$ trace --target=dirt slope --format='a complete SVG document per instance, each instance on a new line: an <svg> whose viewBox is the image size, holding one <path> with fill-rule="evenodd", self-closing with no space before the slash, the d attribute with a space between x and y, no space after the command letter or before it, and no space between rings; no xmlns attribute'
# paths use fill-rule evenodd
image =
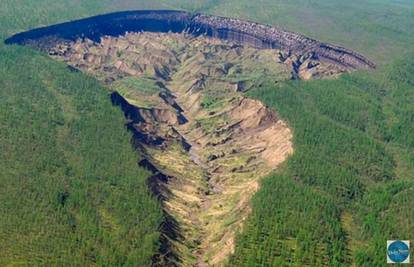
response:
<svg viewBox="0 0 414 267"><path fill-rule="evenodd" d="M60 44L49 51L52 56L65 60L70 65L93 75L107 83L117 93L113 95L113 102L122 106L127 116L129 129L134 132L136 147L146 156L142 163L154 172L148 184L154 192L162 200L167 219L163 228L162 247L159 254L154 259L155 265L170 266L202 266L222 264L233 251L235 234L242 229L242 224L250 212L249 201L259 187L259 180L277 167L293 152L291 131L275 112L267 108L259 101L246 98L242 92L259 85L264 76L275 76L275 82L292 78L292 58L275 49L258 49L203 37L192 37L186 34L132 33L120 38L106 37L98 43L87 40ZM320 73L320 63L313 72Z"/></svg>

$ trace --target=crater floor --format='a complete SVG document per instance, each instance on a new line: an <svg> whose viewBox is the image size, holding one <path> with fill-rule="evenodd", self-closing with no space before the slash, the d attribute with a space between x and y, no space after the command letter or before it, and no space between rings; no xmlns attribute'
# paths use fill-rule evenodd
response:
<svg viewBox="0 0 414 267"><path fill-rule="evenodd" d="M267 108L259 101L246 98L242 93L259 84L267 76L271 76L275 82L293 78L292 56L274 49L259 49L201 36L195 37L182 33L129 33L121 37L103 37L99 43L87 39L61 43L50 49L49 54L105 82L114 91L113 102L121 105L128 119L128 126L134 132L135 144L145 158L141 163L153 171L154 175L150 178L149 185L152 190L162 201L167 220L163 228L162 247L159 254L154 258L155 264L163 266L196 266L219 265L224 262L234 249L235 234L242 229L243 222L250 212L249 201L259 187L259 180L276 168L293 152L291 131L275 112ZM313 68L312 74L325 72L310 56L306 59Z"/></svg>

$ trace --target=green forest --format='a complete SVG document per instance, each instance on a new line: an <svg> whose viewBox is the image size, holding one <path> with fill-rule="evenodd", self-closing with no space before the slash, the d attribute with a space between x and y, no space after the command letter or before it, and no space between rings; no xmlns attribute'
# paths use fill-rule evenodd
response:
<svg viewBox="0 0 414 267"><path fill-rule="evenodd" d="M252 201L252 211L236 241L236 251L229 261L230 266L385 266L386 239L414 239L414 99L414 31L414 3L409 0L368 0L356 1L300 0L296 1L174 0L143 1L139 0L98 1L64 0L3 0L0 4L0 41L18 32L41 26L113 11L133 9L182 9L236 17L277 25L326 41L337 43L364 53L380 66L375 70L343 75L335 80L297 81L275 84L270 79L248 93L250 97L259 99L277 111L293 130L295 153L281 169L263 180L261 188ZM28 48L5 45L0 42L0 266L150 266L152 257L159 249L159 230L164 219L159 202L149 193L146 182L149 173L138 166L139 154L132 148L122 112L111 104L107 89L98 81Z"/></svg>
<svg viewBox="0 0 414 267"><path fill-rule="evenodd" d="M0 161L0 266L86 266L96 264L100 266L148 266L152 255L158 249L159 227L162 220L159 204L148 192L146 182L149 173L137 168L138 157L130 145L130 134L125 130L122 112L111 105L106 91L98 82L79 73L70 73L64 64L54 62L37 53L24 48L16 48L11 51L2 51L0 55L0 142L1 146Z"/></svg>
<svg viewBox="0 0 414 267"><path fill-rule="evenodd" d="M414 231L414 213L411 208L414 204L414 57L380 68L374 73L355 73L342 76L338 79L306 82L292 82L275 86L270 83L251 92L250 96L260 99L277 110L281 116L287 119L294 131L295 152L283 169L263 181L262 188L253 199L253 213L248 220L245 230L236 243L237 249L231 260L231 266L351 266L386 266L384 252L387 239L412 238Z"/></svg>

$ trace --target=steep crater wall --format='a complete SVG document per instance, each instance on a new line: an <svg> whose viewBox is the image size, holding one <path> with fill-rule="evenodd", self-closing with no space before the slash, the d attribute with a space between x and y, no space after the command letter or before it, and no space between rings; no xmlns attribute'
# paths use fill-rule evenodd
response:
<svg viewBox="0 0 414 267"><path fill-rule="evenodd" d="M135 11L121 12L97 16L37 29L15 35L6 40L6 44L24 44L33 46L45 51L59 42L87 38L98 42L102 36L118 36L123 35L127 32L139 32L143 31L156 32L187 32L195 36L205 35L244 44L248 44L257 48L275 48L299 55L309 54L321 60L331 61L351 69L368 68L374 68L375 64L360 54L342 47L320 42L302 35L284 30L280 28L236 19L200 14L196 14L180 11L159 10L155 11Z"/></svg>
<svg viewBox="0 0 414 267"><path fill-rule="evenodd" d="M266 107L259 101L246 98L242 92L256 86L268 76L275 82L284 81L292 77L291 69L277 49L258 49L204 36L195 37L187 33L162 33L138 32L115 37L105 36L96 41L87 38L71 41L62 39L43 47L53 58L64 61L74 70L80 70L96 77L113 90L111 97L113 104L121 106L126 116L128 129L133 133L133 144L143 157L140 165L148 168L153 174L148 181L149 189L161 200L166 219L161 228L160 250L154 257L154 266L219 266L225 263L234 248L236 233L242 230L242 226L250 211L249 205L251 198L258 189L260 179L274 170L293 152L292 133L276 112Z"/></svg>
<svg viewBox="0 0 414 267"><path fill-rule="evenodd" d="M288 126L275 113L256 100L247 99L242 92L258 85L260 80L271 77L274 82L295 78L307 79L328 76L359 68L371 68L375 65L357 53L276 28L251 22L179 11L132 11L104 15L33 30L10 37L5 43L28 45L48 53L54 58L65 61L74 70L81 70L100 79L113 89L112 102L122 107L128 121L127 126L134 136L134 146L142 153L144 160L139 164L148 168L153 174L148 183L149 187L162 201L166 219L162 229L160 253L154 256L154 266L211 266L223 264L234 249L235 235L242 230L243 223L250 212L249 202L259 187L259 180L274 170L293 153L292 134Z"/></svg>

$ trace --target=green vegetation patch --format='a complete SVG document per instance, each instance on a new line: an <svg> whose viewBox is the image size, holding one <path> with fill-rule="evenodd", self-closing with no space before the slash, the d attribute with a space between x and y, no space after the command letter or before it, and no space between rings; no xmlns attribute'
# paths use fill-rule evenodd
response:
<svg viewBox="0 0 414 267"><path fill-rule="evenodd" d="M95 80L78 73L70 73L64 64L56 62L22 47L0 48L0 174L0 266L150 266L152 256L158 251L159 227L163 217L159 204L148 191L146 181L149 174L137 166L138 155L130 146L131 135L125 130L123 114L119 109L111 105L107 91Z"/></svg>
<svg viewBox="0 0 414 267"><path fill-rule="evenodd" d="M216 96L208 95L210 94L204 94L201 100L201 107L207 111L218 110L220 110L220 108L225 106L227 99L223 99Z"/></svg>
<svg viewBox="0 0 414 267"><path fill-rule="evenodd" d="M157 81L152 78L146 77L141 77L129 76L117 81L113 85L118 89L120 93L130 94L134 92L135 91L142 93L146 95L152 95L156 94L160 92L160 87L157 83Z"/></svg>
<svg viewBox="0 0 414 267"><path fill-rule="evenodd" d="M158 95L160 93L161 89L156 80L146 77L140 77L130 76L122 79L118 80L113 83L112 88L120 94L131 104L135 106L147 108L151 108L160 104L161 104Z"/></svg>
<svg viewBox="0 0 414 267"><path fill-rule="evenodd" d="M229 123L229 119L224 115L219 115L221 116L216 116L197 120L197 124L199 124L206 133L210 133L228 124Z"/></svg>
<svg viewBox="0 0 414 267"><path fill-rule="evenodd" d="M414 112L412 108L414 88L413 84L414 70L411 57L374 72L346 74L335 80L300 82L288 82L281 85L268 84L257 90L251 91L250 95L275 108L293 129L294 135L295 152L280 172L267 178L253 201L253 212L246 224L245 230L236 243L236 252L230 262L230 266L348 266L354 263L358 266L385 266L383 251L387 239L409 236L414 230L412 208L414 202L413 193L414 153L412 144ZM287 243L286 238L293 238L297 244L295 250ZM349 214L353 215L351 232L349 226Z"/></svg>
<svg viewBox="0 0 414 267"><path fill-rule="evenodd" d="M95 81L80 74L70 74L62 64L52 62L24 48L6 47L0 43L0 265L43 266L149 266L151 257L157 249L158 231L161 213L157 203L147 192L145 182L147 173L136 167L136 153L130 150L129 136L124 129L121 112L110 105L103 88ZM236 252L230 261L233 266L348 266L353 262L358 266L385 266L384 257L385 238L407 238L413 234L413 176L414 170L413 57L374 73L346 75L334 81L291 82L282 86L269 85L251 94L278 110L294 130L295 154L282 171L267 178L253 201L253 211L236 243ZM106 0L74 1L30 0L26 1L2 0L0 12L0 38L32 28L118 10L167 8L191 10L247 19L280 26L326 41L337 43L364 53L376 62L388 62L413 50L414 33L413 0L348 1L338 0L293 1L201 0L112 1ZM341 223L343 211L353 213L353 225L362 230L361 234L348 233ZM364 239L367 247L355 245L356 254L348 255L348 239ZM237 81L253 77L235 77Z"/></svg>

